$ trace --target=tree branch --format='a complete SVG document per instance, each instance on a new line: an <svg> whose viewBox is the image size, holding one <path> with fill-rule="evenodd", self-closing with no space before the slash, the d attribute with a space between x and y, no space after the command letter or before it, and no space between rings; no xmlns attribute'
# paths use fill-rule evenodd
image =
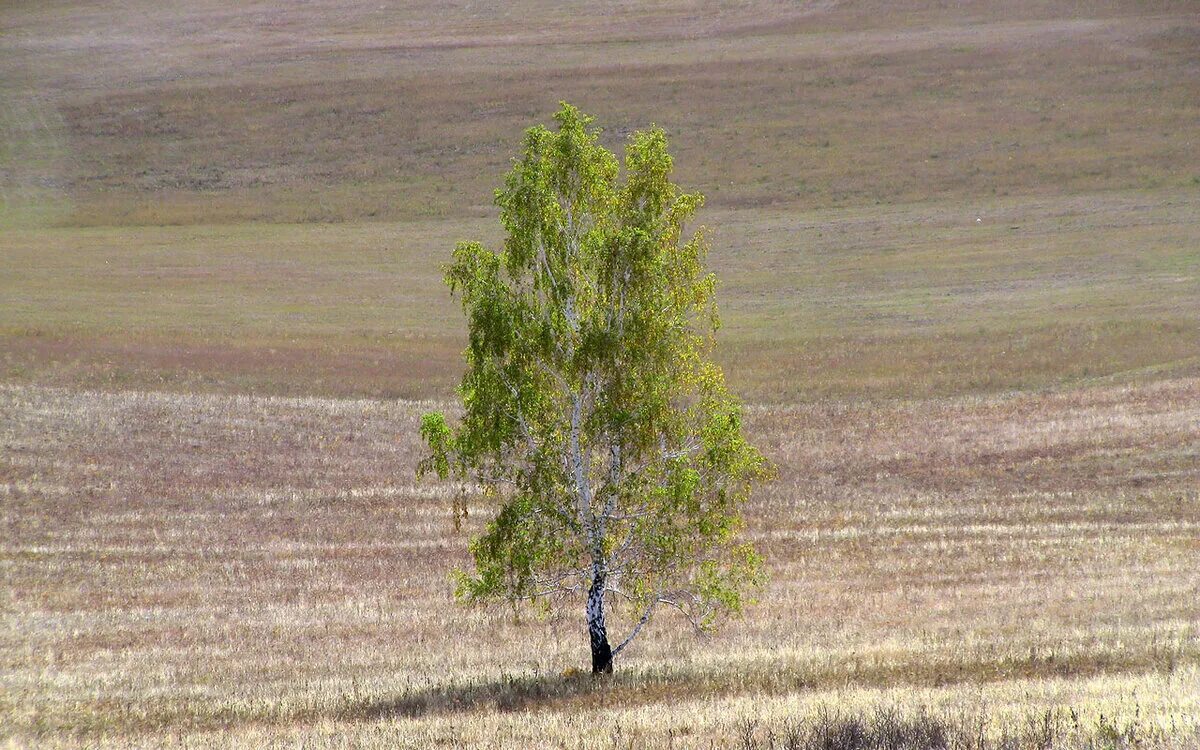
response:
<svg viewBox="0 0 1200 750"><path fill-rule="evenodd" d="M664 603L662 599L656 596L649 604L636 624L630 633L612 652L614 657L626 648L634 639L645 625L652 617L654 609L659 603Z"/></svg>

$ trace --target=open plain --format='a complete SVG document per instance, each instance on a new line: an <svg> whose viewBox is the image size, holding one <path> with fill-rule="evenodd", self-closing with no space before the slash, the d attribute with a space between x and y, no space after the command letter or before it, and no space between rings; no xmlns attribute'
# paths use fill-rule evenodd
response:
<svg viewBox="0 0 1200 750"><path fill-rule="evenodd" d="M924 2L913 0L514 2L60 2L0 4L0 739L15 747L723 747L783 746L790 727L829 715L937 717L973 746L1200 747L1200 16L1191 0ZM457 239L500 240L491 197L527 126L546 120L562 98L597 116L609 148L654 121L669 132L680 184L705 193L723 318L718 355L747 406L749 431L781 475L750 502L747 533L766 555L771 579L745 617L704 638L663 614L602 683L581 674L587 652L578 603L542 614L456 605L449 576L488 514L481 498L456 532L445 484L415 482L419 412L453 398L465 326L439 272Z"/></svg>

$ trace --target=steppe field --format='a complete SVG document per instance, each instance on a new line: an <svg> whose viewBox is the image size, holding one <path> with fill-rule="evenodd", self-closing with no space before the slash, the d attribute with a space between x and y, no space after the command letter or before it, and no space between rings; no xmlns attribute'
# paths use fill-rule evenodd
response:
<svg viewBox="0 0 1200 750"><path fill-rule="evenodd" d="M1195 0L623 0L584 2L6 0L0 13L0 746L19 748L913 748L1200 748L1200 9ZM466 539L488 519L486 502L472 499L465 527L455 530L448 485L415 480L420 412L452 404L466 325L439 271L457 239L501 240L491 197L529 125L547 121L562 99L596 116L610 149L653 122L668 130L680 184L704 192L723 317L718 356L746 406L749 433L780 472L749 504L746 533L767 556L770 580L745 616L702 638L664 612L601 681L589 676L581 605L540 615L455 604L450 571L467 564Z"/></svg>

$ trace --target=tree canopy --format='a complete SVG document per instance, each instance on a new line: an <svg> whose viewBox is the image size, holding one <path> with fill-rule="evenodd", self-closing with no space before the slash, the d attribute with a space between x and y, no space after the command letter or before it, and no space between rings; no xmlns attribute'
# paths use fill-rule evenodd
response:
<svg viewBox="0 0 1200 750"><path fill-rule="evenodd" d="M453 425L442 412L425 414L420 431L430 450L418 471L456 478L479 491L496 510L484 533L470 542L475 570L460 574L459 595L468 600L501 599L521 601L578 596L584 600L595 672L604 672L661 607L675 608L699 628L712 627L720 615L739 611L762 574L762 558L737 534L743 525L741 509L755 483L770 476L770 466L744 436L741 403L727 391L722 371L711 359L719 323L714 294L718 280L704 267L709 244L703 229L685 237L684 227L704 201L671 182L672 162L664 132L656 127L629 136L623 164L600 143L592 120L565 102L555 116L557 130L536 126L526 131L522 151L495 197L505 235L502 249L492 250L477 242L459 242L444 279L463 304L469 333L465 373L459 388L462 412ZM611 647L606 614L619 608L629 630Z"/></svg>

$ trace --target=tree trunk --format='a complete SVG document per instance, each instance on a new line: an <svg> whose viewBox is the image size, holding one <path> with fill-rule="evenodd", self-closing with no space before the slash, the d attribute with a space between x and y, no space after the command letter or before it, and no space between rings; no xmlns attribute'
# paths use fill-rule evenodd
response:
<svg viewBox="0 0 1200 750"><path fill-rule="evenodd" d="M587 601L587 620L590 640L592 659L592 674L611 674L613 670L611 648L607 638L603 603L605 578L604 574L597 574L594 579L589 590Z"/></svg>

